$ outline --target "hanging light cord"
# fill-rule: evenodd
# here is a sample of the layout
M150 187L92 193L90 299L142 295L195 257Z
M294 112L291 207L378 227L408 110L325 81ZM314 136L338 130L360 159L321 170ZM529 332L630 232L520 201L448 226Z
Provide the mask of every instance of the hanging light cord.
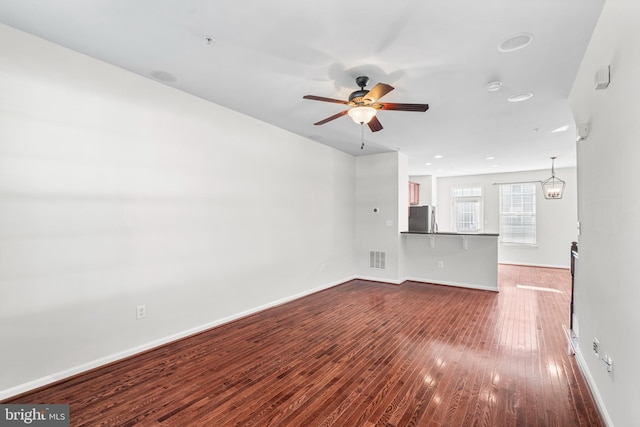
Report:
M555 158L557 157L551 157L552 161L552 178L555 178L555 173L554 166Z

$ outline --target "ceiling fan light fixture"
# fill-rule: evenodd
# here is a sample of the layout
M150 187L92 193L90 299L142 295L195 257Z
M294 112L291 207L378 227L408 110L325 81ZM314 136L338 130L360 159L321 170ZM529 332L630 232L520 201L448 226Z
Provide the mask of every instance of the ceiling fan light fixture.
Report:
M361 106L352 108L348 111L348 115L351 117L354 122L358 124L362 124L369 123L376 114L376 110L374 108L365 106Z

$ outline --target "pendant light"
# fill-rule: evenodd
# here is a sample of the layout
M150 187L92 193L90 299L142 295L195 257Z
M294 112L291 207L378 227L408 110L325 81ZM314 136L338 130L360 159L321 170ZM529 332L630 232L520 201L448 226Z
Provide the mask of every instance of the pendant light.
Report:
M549 178L541 182L544 197L547 199L561 199L565 185L565 181L555 177L554 162L556 157L551 157L552 163L552 176Z

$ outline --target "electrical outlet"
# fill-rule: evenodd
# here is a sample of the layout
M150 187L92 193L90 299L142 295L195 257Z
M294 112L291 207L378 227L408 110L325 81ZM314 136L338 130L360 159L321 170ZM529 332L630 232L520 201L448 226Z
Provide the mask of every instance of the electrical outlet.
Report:
M143 305L138 305L136 308L136 318L137 320L145 318L146 314L146 304L141 304Z
M444 268L444 261L438 261L438 267L440 268Z
M599 342L596 337L595 339L594 337L592 347L596 357L599 357Z

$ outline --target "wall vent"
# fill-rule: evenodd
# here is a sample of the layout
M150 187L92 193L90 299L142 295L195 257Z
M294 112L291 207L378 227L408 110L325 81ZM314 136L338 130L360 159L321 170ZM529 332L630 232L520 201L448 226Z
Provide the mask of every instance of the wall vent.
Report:
M386 269L386 252L380 251L370 251L370 268L381 269Z

